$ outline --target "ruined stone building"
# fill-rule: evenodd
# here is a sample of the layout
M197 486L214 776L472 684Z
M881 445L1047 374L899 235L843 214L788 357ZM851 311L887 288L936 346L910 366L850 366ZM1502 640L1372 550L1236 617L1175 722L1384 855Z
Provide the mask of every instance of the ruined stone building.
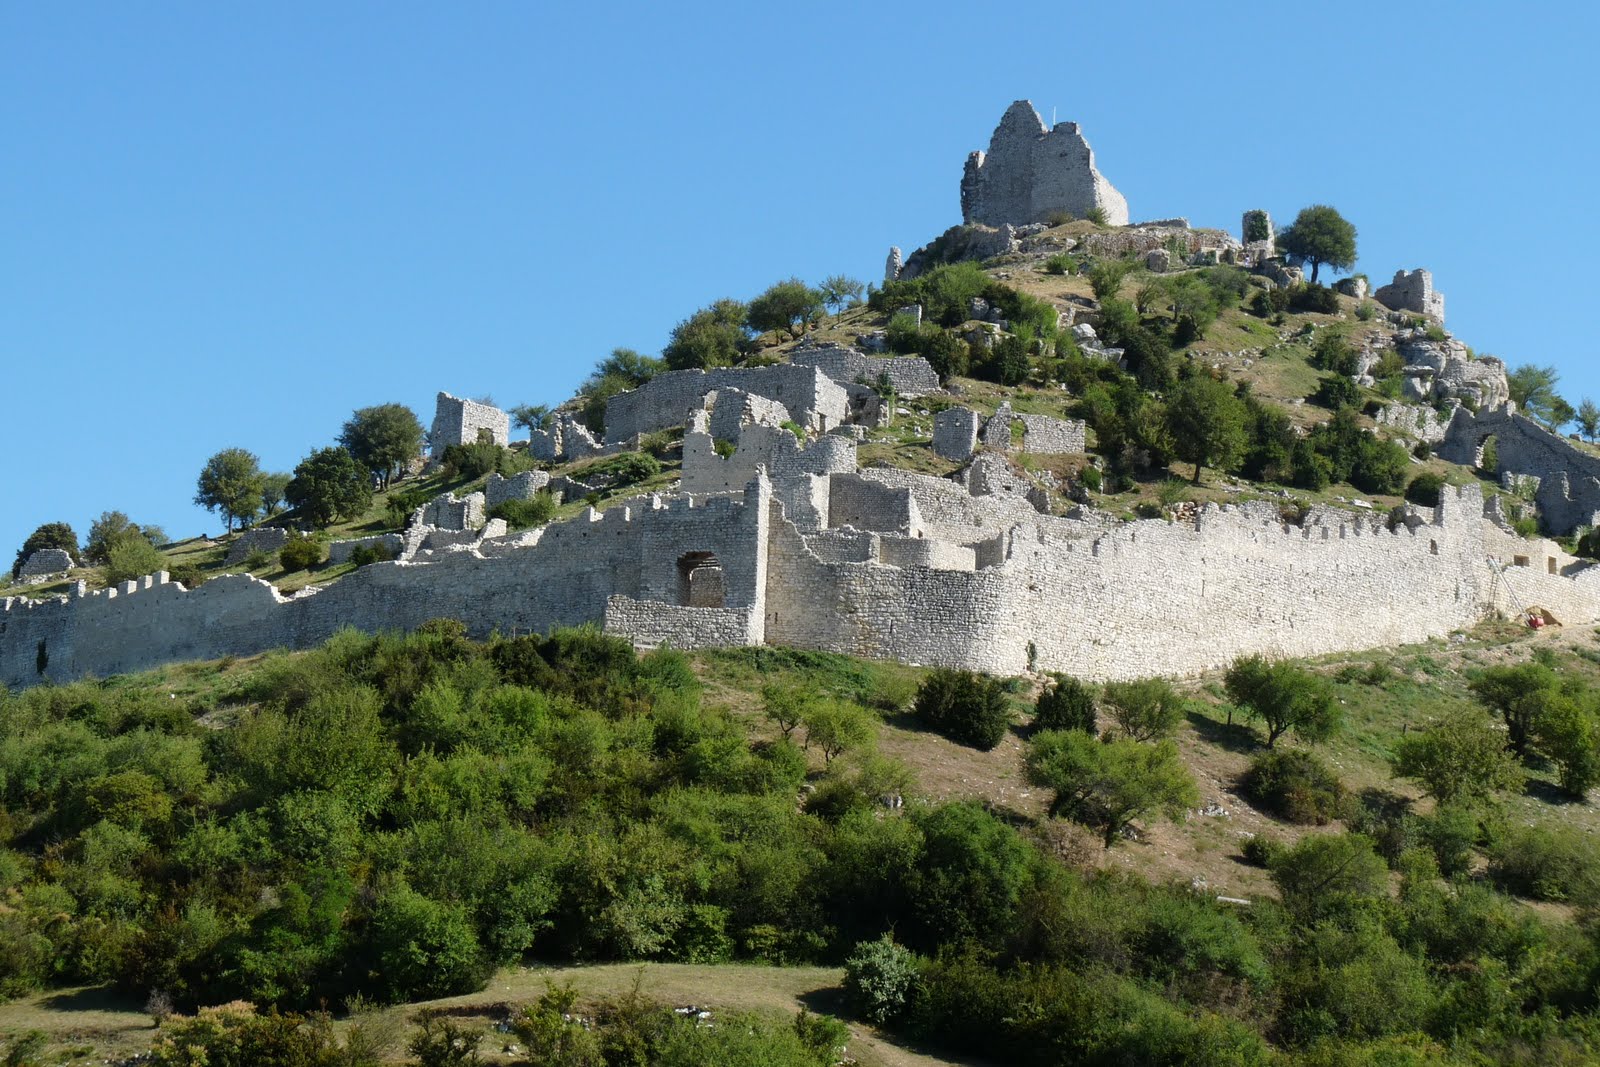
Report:
M1059 212L1085 219L1092 210L1103 212L1106 225L1127 225L1130 220L1127 201L1095 167L1094 154L1076 122L1062 122L1049 129L1029 100L1012 103L993 133L987 152L974 152L968 157L960 187L963 222L996 227L1046 222Z

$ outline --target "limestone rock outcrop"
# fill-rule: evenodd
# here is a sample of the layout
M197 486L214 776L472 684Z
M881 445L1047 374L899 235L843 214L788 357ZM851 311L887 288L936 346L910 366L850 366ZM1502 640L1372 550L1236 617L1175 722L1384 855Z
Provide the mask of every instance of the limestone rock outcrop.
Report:
M1098 208L1108 225L1127 225L1130 219L1126 199L1095 167L1094 154L1076 122L1064 122L1048 128L1029 100L1013 102L993 133L987 153L974 151L968 158L960 188L963 222L995 227L1046 222L1053 215L1063 211L1081 219Z

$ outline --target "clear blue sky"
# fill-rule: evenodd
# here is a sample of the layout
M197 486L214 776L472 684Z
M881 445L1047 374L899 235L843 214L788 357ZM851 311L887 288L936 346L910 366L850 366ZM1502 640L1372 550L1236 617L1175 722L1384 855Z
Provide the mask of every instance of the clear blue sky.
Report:
M1383 282L1399 267L1429 266L1448 299L1449 327L1480 352L1557 365L1568 398L1600 394L1591 358L1593 284L1583 263L1596 245L1596 5L1407 4L724 4L496 3L52 4L0 3L0 365L8 444L0 474L0 544L7 555L39 522L67 520L81 533L106 508L185 536L222 527L190 503L199 466L220 447L245 446L280 471L331 440L352 408L401 400L428 422L437 389L513 403L560 401L614 345L656 352L674 323L718 296L748 297L779 277L847 272L878 281L888 245L914 248L957 221L960 168L1014 98L1031 98L1047 117L1078 121L1137 219L1175 216L1236 230L1243 209L1264 206L1282 223L1307 203L1331 202L1360 228L1360 269Z

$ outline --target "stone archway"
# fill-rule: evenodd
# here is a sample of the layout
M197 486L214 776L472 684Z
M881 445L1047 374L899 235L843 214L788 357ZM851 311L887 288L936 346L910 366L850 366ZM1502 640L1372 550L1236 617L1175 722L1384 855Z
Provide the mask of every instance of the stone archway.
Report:
M722 608L725 604L723 569L717 557L709 551L687 552L678 559L680 606L691 607Z

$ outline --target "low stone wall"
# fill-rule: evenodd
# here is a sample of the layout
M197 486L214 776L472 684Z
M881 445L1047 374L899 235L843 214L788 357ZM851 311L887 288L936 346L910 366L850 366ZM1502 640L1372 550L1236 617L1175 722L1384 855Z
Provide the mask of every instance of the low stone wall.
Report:
M333 541L329 545L329 562L336 564L347 563L358 548L380 549L387 558L392 559L400 557L405 546L405 537L396 533L388 533L363 538Z
M236 565L245 561L252 555L258 552L271 554L279 551L288 543L289 533L286 529L274 527L262 527L244 531L230 544L224 562L228 565Z
M495 473L489 474L484 491L485 508L490 509L502 502L531 500L539 491L548 487L551 481L550 473L532 469L507 478Z
M19 572L18 579L26 581L67 573L73 565L72 555L63 549L43 549L32 552L24 562Z
M939 376L922 356L870 356L856 349L836 343L801 345L791 352L790 358L793 364L816 367L838 384L858 384L875 385L881 378L886 378L896 393L906 397L916 397L941 391Z
M976 449L980 420L976 411L962 407L952 407L939 412L934 417L932 444L933 452L942 458L957 462L965 462Z

